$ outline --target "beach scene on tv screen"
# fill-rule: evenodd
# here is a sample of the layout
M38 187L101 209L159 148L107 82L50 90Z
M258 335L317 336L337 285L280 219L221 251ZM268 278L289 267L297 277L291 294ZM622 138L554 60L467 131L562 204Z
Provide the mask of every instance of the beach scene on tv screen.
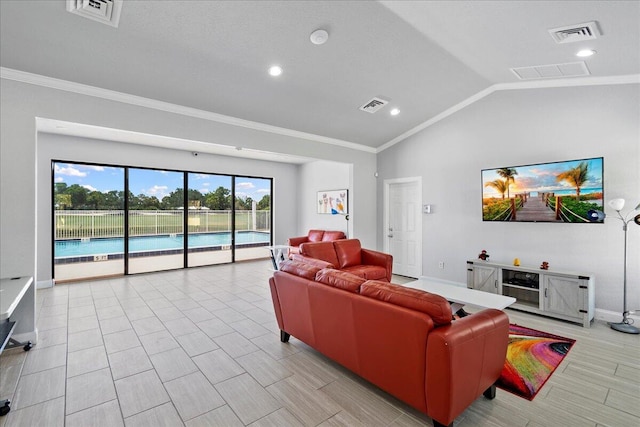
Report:
M483 208L483 221L490 221L591 223L602 222L602 219L595 221L589 219L589 211L603 211L603 158L587 159L490 169L482 170Z

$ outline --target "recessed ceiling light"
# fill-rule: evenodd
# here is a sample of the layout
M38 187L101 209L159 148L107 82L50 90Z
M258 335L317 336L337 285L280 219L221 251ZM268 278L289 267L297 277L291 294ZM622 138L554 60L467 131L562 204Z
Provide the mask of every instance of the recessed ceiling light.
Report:
M394 108L390 110L390 114L393 116L395 116L399 114L400 112L401 111L397 108Z
M584 50L580 50L580 51L576 53L576 56L581 57L588 57L593 55L597 52L595 50L585 49Z
M269 74L272 76L278 76L282 74L283 70L280 66L275 65L269 68Z

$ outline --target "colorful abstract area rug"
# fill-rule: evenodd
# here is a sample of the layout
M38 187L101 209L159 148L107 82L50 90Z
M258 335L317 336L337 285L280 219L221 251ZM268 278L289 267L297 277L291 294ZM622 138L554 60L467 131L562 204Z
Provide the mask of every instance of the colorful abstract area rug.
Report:
M497 387L529 400L533 399L568 353L575 342L575 340L558 336L516 325L511 324L509 328L509 343L507 351L507 357Z

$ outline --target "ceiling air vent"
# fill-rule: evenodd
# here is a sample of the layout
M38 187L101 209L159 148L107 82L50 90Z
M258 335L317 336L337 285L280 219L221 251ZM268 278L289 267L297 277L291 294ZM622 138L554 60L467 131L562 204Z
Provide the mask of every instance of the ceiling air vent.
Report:
M122 5L122 0L67 0L67 11L87 18L99 22L115 27L118 27Z
M567 63L543 65L526 67L510 68L511 71L521 80L543 79L552 78L575 77L589 76L590 72L584 61Z
M558 44L578 42L582 41L595 39L601 34L598 28L596 20L591 22L558 28L548 30L550 34Z
M360 107L358 108L361 110L370 113L374 113L376 112L385 106L390 101L387 101L383 99L378 97L375 97Z

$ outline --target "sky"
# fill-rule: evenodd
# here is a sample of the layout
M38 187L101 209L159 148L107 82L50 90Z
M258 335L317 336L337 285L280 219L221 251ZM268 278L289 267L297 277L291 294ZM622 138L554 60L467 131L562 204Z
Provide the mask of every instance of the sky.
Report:
M124 168L104 166L88 165L65 163L54 163L54 182L63 182L70 186L74 184L80 185L91 191L99 191L105 193L112 190L122 191L124 187ZM160 200L176 189L183 187L182 172L165 171L129 168L129 175L130 190L135 195L143 194L156 197ZM236 177L236 195L243 198L250 197L256 201L261 200L263 196L270 193L270 179ZM189 173L189 187L198 190L203 194L214 191L220 186L231 189L231 177L227 176L195 173Z
M588 180L580 189L602 189L603 169L603 163L602 158L589 159L563 162L559 162L513 167L518 173L514 176L515 180L510 187L510 194L526 192L547 192L576 189L566 181L557 182L556 176L560 173L575 167L585 160L588 164ZM498 169L482 170L483 197L501 197L500 193L492 187L485 187L486 183L498 179L505 180L497 174Z

